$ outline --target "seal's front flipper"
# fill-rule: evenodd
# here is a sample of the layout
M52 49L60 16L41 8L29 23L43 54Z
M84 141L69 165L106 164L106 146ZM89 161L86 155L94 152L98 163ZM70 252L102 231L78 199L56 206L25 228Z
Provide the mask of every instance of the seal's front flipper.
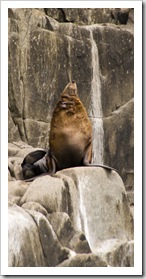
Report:
M21 165L23 167L24 164L30 164L32 165L39 160L45 156L47 152L44 150L38 150L31 152L28 154L26 156L23 161Z
M22 165L21 163L22 168L23 176L26 182L32 181L38 177L46 175L51 175L55 173L57 169L57 166L55 157L51 154L50 150L47 152L48 151L38 150L28 154L24 159Z
M22 169L23 176L26 182L27 179L31 179L31 182L33 179L31 178L38 176L43 173L45 173L47 172L46 165L45 154L46 156L46 151L42 150L38 150L31 152L27 155L26 156L23 161L21 165Z
M48 171L49 176L50 175L53 175L57 170L57 162L56 158L52 155L51 150L49 150L47 155L46 158L46 163Z

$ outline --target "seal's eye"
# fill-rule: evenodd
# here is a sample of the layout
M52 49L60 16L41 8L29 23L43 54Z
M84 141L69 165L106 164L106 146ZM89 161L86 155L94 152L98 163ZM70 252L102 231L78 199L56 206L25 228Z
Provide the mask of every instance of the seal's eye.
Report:
M72 83L75 83L75 80L72 80Z

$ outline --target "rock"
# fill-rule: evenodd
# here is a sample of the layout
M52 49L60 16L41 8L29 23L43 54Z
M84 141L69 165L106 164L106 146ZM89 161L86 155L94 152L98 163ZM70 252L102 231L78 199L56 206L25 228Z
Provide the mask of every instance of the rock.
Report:
M21 165L22 161L22 158L20 157L9 157L8 162L8 166L11 176L15 178L15 179L22 180L23 178Z
M13 177L12 176L9 169L8 170L8 181L14 181L17 180Z
M81 254L82 253L90 253L92 252L90 248L87 240L84 233L82 232L76 232L73 236L69 244L69 248L76 252L77 253Z
M68 245L75 232L75 230L71 221L67 213L63 212L54 212L48 216L48 219L54 230L60 242L63 246L67 246L68 248Z
M130 8L114 8L116 9L112 9L112 18L115 19L115 24L127 24L129 18L129 14L131 10Z
M133 240L125 242L118 239L110 239L101 243L98 247L96 252L98 256L102 257L108 264L109 266L118 267L133 267L134 265L134 242Z
M55 266L67 259L71 257L73 253L68 248L62 247L57 238L51 226L46 218L41 213L31 210L25 210L15 205L10 207L9 208L9 267L33 267Z
M130 207L130 211L133 217L133 221L134 219L134 206L132 204Z
M59 265L57 266L62 267L107 267L107 266L106 262L101 259L101 258L96 255L92 254L77 254L77 255L70 259L63 262Z
M43 252L47 265L48 266L55 266L59 264L61 262L70 257L70 250L64 247L62 247L52 227L46 218L40 213L35 211L30 211L29 209L29 212L34 219L37 224L38 229L39 233L40 241L42 246Z
M8 143L8 156L11 157L25 157L28 153L37 150L42 148L33 148L33 147L29 145L24 142L20 141L16 141L18 142L14 142Z
M15 205L16 206L9 207L9 225L8 246L8 255L9 257L8 262L8 266L11 267L18 267L43 266L41 267L46 266L45 258L44 257L42 247L40 241L38 230L36 224L31 216L23 209Z
M18 206L20 203L21 197L23 196L28 187L27 183L23 181L17 180L12 180L14 181L9 181L8 186L8 199L9 205L17 204Z
M108 116L133 98L134 86L134 43L133 45L134 39L132 31L120 29L115 26L101 26L93 29L93 37L96 43L98 48L101 80L101 92L102 104L103 116L106 117Z
M124 182L127 191L133 191L134 189L134 169L126 169L124 176L123 174L124 178L123 179L125 183ZM132 165L132 163L130 160L130 164Z
M83 231L91 248L92 252L96 251L96 248L99 242L107 239L116 238L125 240L129 239L133 239L133 220L128 203L125 188L121 178L115 171L109 172L102 168L90 167L81 167L77 168L67 169L56 173L54 176L62 178L62 176L67 185L68 178L73 180L77 193L73 190L70 194L70 207L72 208L72 212L68 213L71 218L74 227L78 230ZM71 185L69 181L68 183L70 185Z
M27 183L23 181L18 180L16 181L10 181L8 184L8 194L14 196L22 197L27 189L28 189L28 185Z
M131 206L135 205L134 204L134 192L133 191L129 191L128 193L127 191L127 198L130 205Z
M124 245L123 244L123 248L121 250L121 260L122 258L121 265L123 267L130 267L128 266L133 267L134 265L134 241L132 240L130 241Z
M63 21L61 20L62 18L62 14L60 10L62 9L52 8L44 8L45 14L54 19L58 21Z
M101 23L112 22L111 11L110 9L88 9L84 8L86 9L63 9L65 15L66 21L76 22L82 24L90 24Z
M68 215L64 212L57 212L49 215L48 219L52 226L61 244L76 252L77 253L90 253L91 251L91 250L85 236L82 232L76 231L75 230L71 221Z
M18 196L9 195L8 198L8 205L10 206L15 205L19 205L20 203L20 199L22 199Z
M12 118L10 110L8 108L8 125L10 128L8 131L8 137L10 142L14 141L15 140L19 141L20 139L19 131L18 130L18 126L16 126Z
M46 16L47 22L47 29L51 31L57 31L59 29L59 25L57 21L50 17Z
M22 198L20 204L22 205L27 202L36 202L43 206L48 212L49 213L55 212L58 211L62 211L62 205L63 195L65 191L65 187L61 179L50 177L52 176L47 175L46 176L40 177L36 179L32 182Z
M130 10L129 16L128 23L133 24L134 22L134 8Z
M10 142L9 144L8 142L8 156L11 157L16 156L18 151L19 151L19 147L14 144Z
M134 121L134 102L132 98L131 100L114 112L113 112L111 116L105 118L104 120L104 124L105 130L104 128L105 150L105 158L106 164L114 166L119 170L119 172L123 179L125 186L127 190L130 188L130 190L133 190L134 184L133 174L134 164L134 139L133 141L134 135L133 129ZM125 145L125 137L128 143L129 144ZM106 154L110 154L107 158ZM120 146L119 144L120 141Z
M58 68L60 68L59 63L56 69L57 62L56 54L58 54L58 46L59 46L61 57L60 63L66 63L66 55L62 55L61 51L64 47L64 40L54 33L42 29L38 29L38 17L35 9L27 9L27 14L25 9L14 9L13 14L20 20L16 23L20 26L19 33L16 29L14 33L9 32L9 63L10 61L9 70L9 106L12 107L11 112L11 116L19 130L20 135L22 140L34 146L48 147L48 137L50 118L51 113L56 101L53 96L55 92L60 93L58 89ZM10 30L13 29L13 21L11 16L9 21ZM67 78L63 79L61 78L62 90L64 85L62 82L67 83ZM12 56L15 61L15 67L11 62ZM35 56L39 57L40 64L38 68L38 62ZM43 17L42 12L38 11L40 17ZM46 44L48 45L47 50L46 49ZM56 79L54 77L56 71ZM53 42L53 48L51 47ZM50 68L52 64L53 68Z
M80 200L79 193L77 189L76 184L73 178L63 173L63 171L60 171L53 175L52 177L56 177L62 180L65 186L65 190L62 201L62 211L67 213L71 219L72 222L75 229L76 230L82 231L81 223L80 218L80 213L79 208ZM77 168L74 169L77 170Z
M31 210L39 212L45 216L47 216L47 214L48 214L46 209L38 203L36 202L27 202L23 204L22 207L23 209L27 210Z
M45 8L45 13L59 22L70 22L79 24L84 25L88 24L89 25L99 23L112 23L110 22L117 24L127 24L128 19L129 17L131 18L129 14L130 14L131 9L119 9L99 8L92 9L90 8L86 8L82 9L78 8L74 9L75 8L62 8L54 9L48 8L50 9ZM133 21L131 20L131 22L135 22Z

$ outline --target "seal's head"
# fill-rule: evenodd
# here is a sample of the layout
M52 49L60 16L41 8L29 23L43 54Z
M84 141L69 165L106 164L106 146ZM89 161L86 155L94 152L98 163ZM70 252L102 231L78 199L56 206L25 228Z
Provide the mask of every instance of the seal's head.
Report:
M73 80L72 82L68 83L64 90L63 91L61 95L62 97L65 96L71 97L74 96L78 97L77 90L77 86L75 81Z

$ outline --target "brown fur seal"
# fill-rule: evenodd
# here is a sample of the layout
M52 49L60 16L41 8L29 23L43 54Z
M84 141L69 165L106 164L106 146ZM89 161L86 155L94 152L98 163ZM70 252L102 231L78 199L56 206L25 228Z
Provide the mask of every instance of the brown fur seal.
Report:
M103 165L91 165L92 153L92 127L86 111L81 101L78 96L77 91L77 86L74 80L67 85L62 93L60 98L53 113L51 122L50 131L49 144L50 148L47 153L39 150L31 153L26 156L22 164L23 174L24 178L27 179L40 174L47 173L51 175L57 171L67 168L75 167L80 166L93 166L102 167L111 171L113 168Z
M21 165L23 173L23 176L25 179L34 177L34 176L43 174L44 173L48 173L48 169L46 163L46 151L44 150L37 150L28 154L24 159Z

